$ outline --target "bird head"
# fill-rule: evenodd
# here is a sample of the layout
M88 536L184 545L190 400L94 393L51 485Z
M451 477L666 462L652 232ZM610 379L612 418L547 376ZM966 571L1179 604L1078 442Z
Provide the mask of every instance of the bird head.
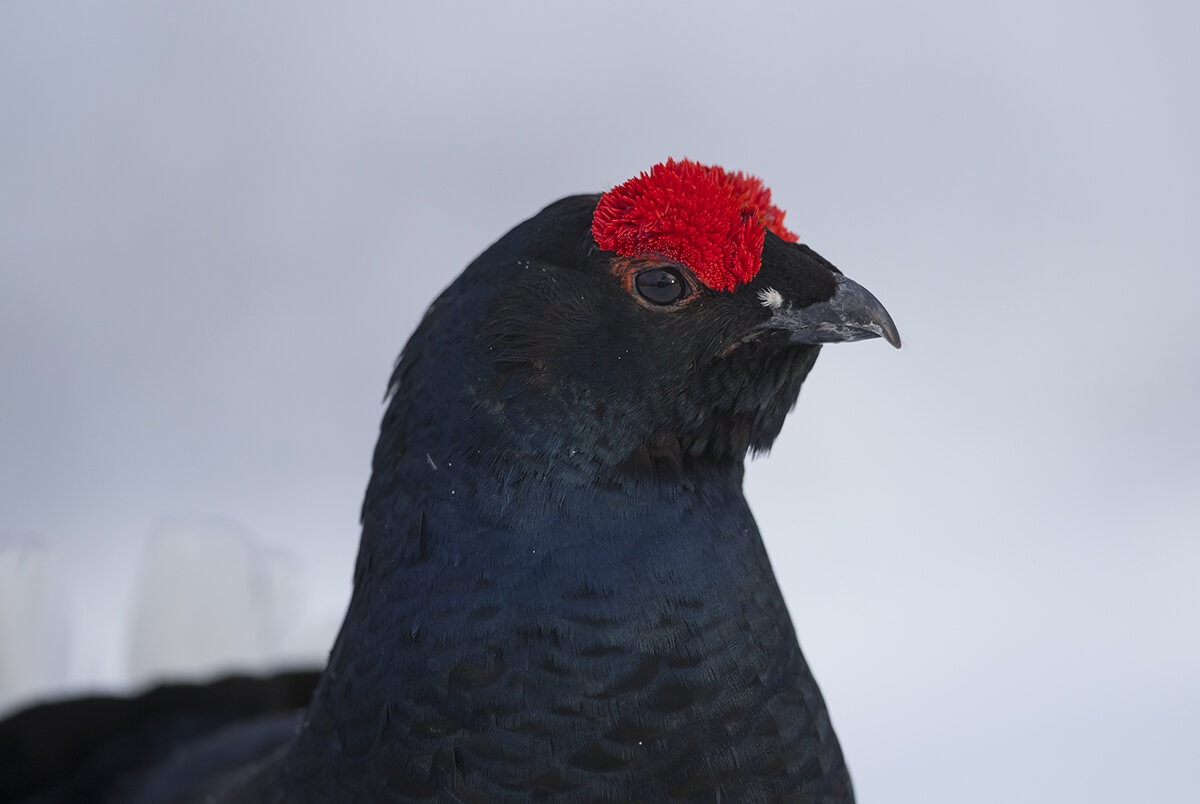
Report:
M481 454L497 440L504 445L490 459L511 472L514 466L544 466L547 474L589 482L630 478L682 478L740 465L749 450L766 450L776 438L823 343L882 337L898 348L901 340L884 306L785 228L783 216L760 179L685 160L668 160L603 194L564 198L517 227L476 260L433 306L406 349L392 382L417 392L457 373L458 400L435 400L438 415L465 433L463 447Z

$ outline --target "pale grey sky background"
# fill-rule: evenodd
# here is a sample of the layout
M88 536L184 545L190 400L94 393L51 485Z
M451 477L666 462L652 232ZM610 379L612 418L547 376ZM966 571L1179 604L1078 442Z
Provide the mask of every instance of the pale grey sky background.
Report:
M348 593L360 504L390 365L428 302L469 260L513 225L564 194L602 190L673 154L762 175L802 239L874 292L895 316L906 343L899 353L878 341L826 349L772 455L750 467L748 492L864 802L1193 802L1200 742L1200 357L1194 320L1200 294L1194 235L1200 215L1200 5L1185 2L825 3L188 3L0 3L0 710L65 690L127 689L163 673L263 666L323 656Z

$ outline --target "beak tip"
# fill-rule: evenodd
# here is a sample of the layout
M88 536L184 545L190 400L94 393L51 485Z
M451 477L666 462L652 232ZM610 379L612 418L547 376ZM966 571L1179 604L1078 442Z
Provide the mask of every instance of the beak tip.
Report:
M881 333L883 338L896 349L901 349L901 338L895 325L889 318L881 327Z
M896 349L901 349L901 338L893 319L881 302L863 287L845 277L841 277L839 293L845 292L848 300L847 307L856 311L856 315L867 322L869 329L874 331ZM853 299L853 304L848 303Z

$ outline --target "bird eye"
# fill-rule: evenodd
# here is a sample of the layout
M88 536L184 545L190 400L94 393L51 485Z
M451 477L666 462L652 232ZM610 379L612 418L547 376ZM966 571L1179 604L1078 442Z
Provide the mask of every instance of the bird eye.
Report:
M637 290L644 299L656 305L669 305L679 300L685 296L687 291L686 283L678 271L670 268L654 267L641 271L635 276L634 283Z

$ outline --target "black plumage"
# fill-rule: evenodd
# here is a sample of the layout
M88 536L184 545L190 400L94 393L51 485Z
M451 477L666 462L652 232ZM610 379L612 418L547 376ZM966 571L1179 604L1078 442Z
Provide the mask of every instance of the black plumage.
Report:
M592 229L599 196L572 196L548 207L491 246L434 302L397 361L362 513L363 530L349 610L311 704L300 719L280 715L211 732L127 777L121 793L130 801L728 801L852 802L850 779L819 690L807 667L742 489L744 458L772 444L824 342L882 336L899 346L894 324L876 300L809 248L764 231L760 268L731 289L713 289L707 275L658 250L602 250Z
M233 726L253 721L272 722L275 715L293 719L308 704L319 677L319 671L293 671L264 678L230 677L210 684L165 684L133 698L95 696L42 704L28 708L0 722L0 801L51 804L57 802L122 800L139 785L146 768L170 758L179 748Z

